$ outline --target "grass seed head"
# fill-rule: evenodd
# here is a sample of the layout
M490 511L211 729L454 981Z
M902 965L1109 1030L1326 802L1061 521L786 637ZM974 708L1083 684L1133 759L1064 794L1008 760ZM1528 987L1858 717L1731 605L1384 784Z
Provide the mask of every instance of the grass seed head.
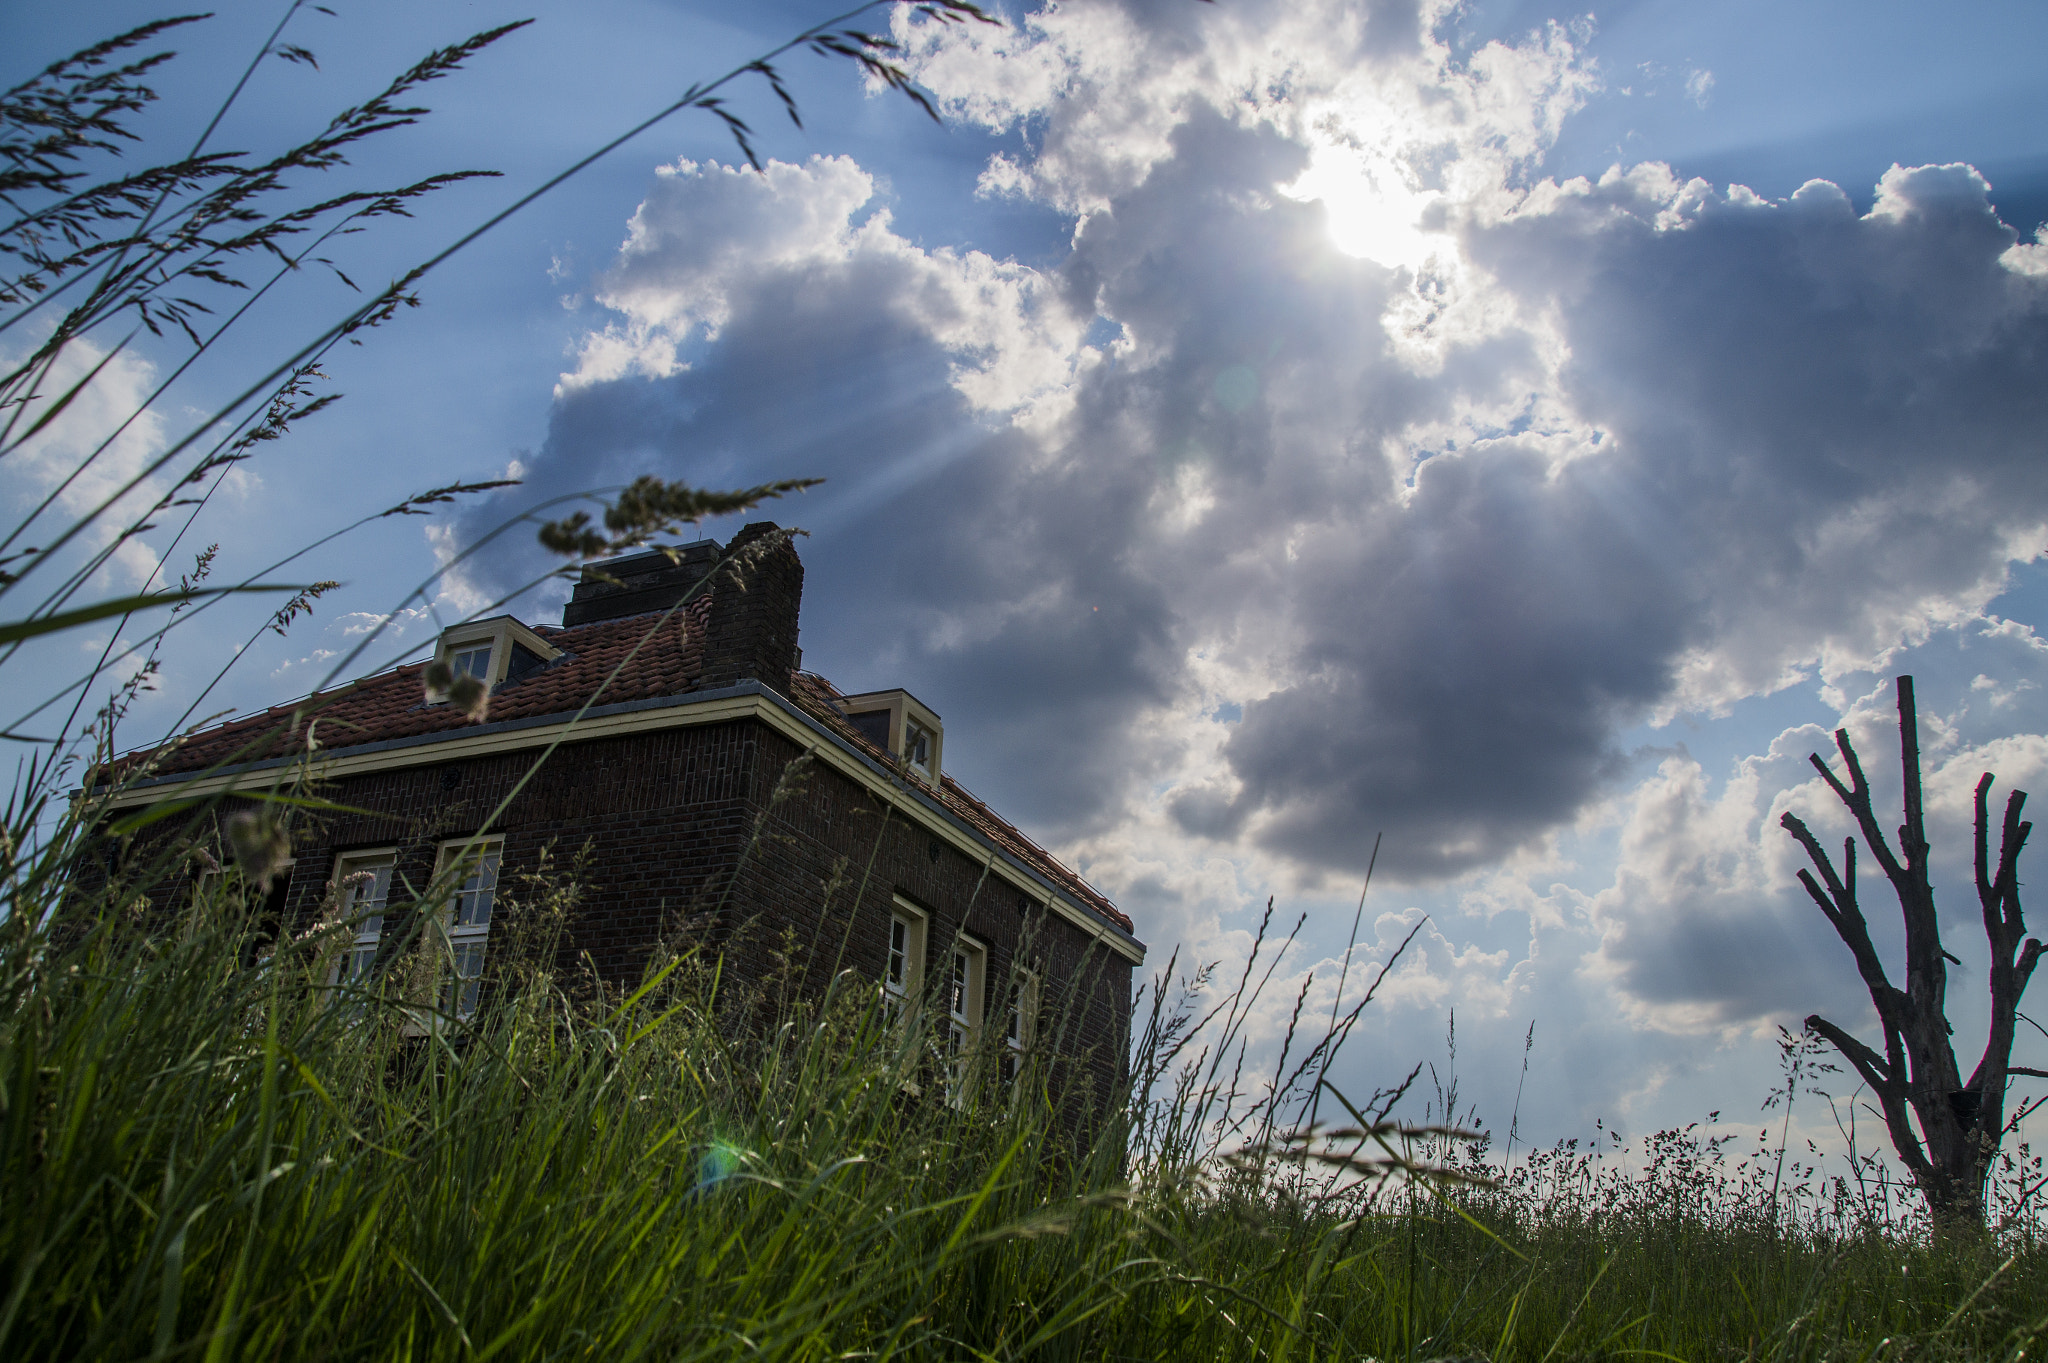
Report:
M448 701L472 722L481 722L486 718L489 706L489 690L479 678L468 674L455 679L448 689Z
M246 877L255 883L261 892L267 892L272 881L291 857L290 835L274 817L255 811L241 811L229 817L225 828L231 851Z

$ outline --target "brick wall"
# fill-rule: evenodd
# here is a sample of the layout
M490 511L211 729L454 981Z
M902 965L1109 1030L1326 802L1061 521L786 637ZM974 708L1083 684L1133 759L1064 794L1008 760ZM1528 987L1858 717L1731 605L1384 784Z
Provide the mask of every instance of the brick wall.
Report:
M957 932L967 933L987 949L984 1027L1000 1034L1014 965L1034 972L1041 982L1037 1042L1052 1052L1084 1063L1086 1104L1106 1105L1124 1077L1132 970L1127 962L972 859L883 808L862 786L823 763L796 764L803 750L775 730L749 720L636 734L564 746L536 770L532 751L345 778L323 792L339 804L378 811L378 817L348 814L296 818L285 925L299 931L314 922L340 852L396 846L393 898L431 878L440 844L478 832L500 802L511 799L490 830L504 837L500 885L517 900L521 878L540 869L546 848L558 873L587 850L580 904L568 922L556 965L571 981L595 977L615 993L633 988L662 943L694 938L723 953L730 976L756 982L778 970L785 940L796 946L791 968L806 991L820 992L838 969L878 984L885 970L890 917L898 893L927 913L925 977L936 982ZM493 921L493 949L519 929L515 909ZM156 893L166 904L189 892L179 874ZM397 940L405 925L390 920L386 940Z
M1013 888L982 860L972 859L896 814L889 814L854 781L821 762L796 770L776 798L778 780L803 753L795 743L763 726L747 801L750 817L767 813L737 885L732 909L753 928L746 936L763 951L787 931L808 955L813 980L827 979L836 967L879 982L885 970L890 919L898 893L927 913L925 979L936 980L956 935L965 932L987 949L984 1028L1000 1031L1015 966L1035 973L1041 981L1038 1039L1063 1055L1087 1060L1093 1103L1103 1105L1122 1082L1127 1051L1132 967L1078 927ZM841 866L844 883L827 904L821 887ZM759 972L772 964L763 957L744 958L747 970Z

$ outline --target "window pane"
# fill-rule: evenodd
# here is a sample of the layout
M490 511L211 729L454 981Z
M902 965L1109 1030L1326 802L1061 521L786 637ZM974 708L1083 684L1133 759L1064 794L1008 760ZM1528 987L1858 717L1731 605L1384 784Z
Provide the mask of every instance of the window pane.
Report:
M337 962L331 984L346 989L362 989L369 985L378 949L373 939L367 942L360 941ZM336 1002L343 1015L353 1020L362 1016L363 1003L360 997L349 996Z
M457 676L468 675L483 679L488 677L491 652L489 647L464 650L454 654L450 659L451 672Z
M453 969L444 1003L445 1010L460 1018L468 1018L474 1013L478 999L485 949L482 941L455 944L453 951Z
M451 926L456 929L471 928L487 928L490 922L498 876L500 853L495 849L484 853L474 861L470 872L463 881L456 895Z
M352 922L358 939L373 941L380 935L383 921L381 911L387 901L392 864L388 857L373 861L341 859L338 878L345 886L342 908L345 920Z
M374 964L377 948L372 944L355 947L348 952L343 962L340 983L357 986L368 978Z

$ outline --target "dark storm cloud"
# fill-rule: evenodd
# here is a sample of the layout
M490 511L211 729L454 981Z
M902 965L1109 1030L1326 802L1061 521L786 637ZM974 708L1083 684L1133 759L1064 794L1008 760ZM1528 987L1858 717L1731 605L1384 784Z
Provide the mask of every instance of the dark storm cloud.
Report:
M718 293L718 335L683 373L593 383L567 393L531 474L541 489L620 478L647 467L709 483L803 474L833 483L776 518L809 524L806 659L853 687L910 684L972 740L947 747L961 773L1040 829L1075 833L1160 781L1186 831L1261 844L1309 868L1357 868L1383 831L1382 868L1420 880L1484 865L1558 827L1620 770L1610 735L1664 704L1715 704L1762 688L1820 650L1865 657L1944 608L1975 604L2048 518L2041 369L2048 328L2042 281L2000 263L2013 241L1965 170L1895 173L1867 218L1826 186L1777 207L1662 180L1655 171L1533 200L1514 216L1463 229L1470 257L1491 272L1459 287L1518 310L1519 324L1441 329L1434 363L1418 363L1385 318L1409 296L1409 276L1331 250L1319 208L1278 193L1307 163L1298 141L1196 108L1173 129L1168 154L1083 224L1055 280L929 251L852 222L843 183L822 213L784 176L790 240L720 206L770 189L759 177L674 177L642 212L648 246L619 273L640 319L690 313L690 291ZM1254 678L1219 773L1183 775L1187 737L1147 721L1186 695L1188 658L1200 651ZM1077 364L1059 408L1032 408L1047 385L1019 379L1006 397L970 396L1063 350ZM963 325L979 307L1009 320L979 333ZM1077 345L1096 315L1101 363ZM669 276L659 239L689 244Z
M1935 599L1961 599L2000 573L2009 556L2037 553L2048 508L2048 385L2048 282L2000 263L2016 236L1989 208L1984 182L1963 166L1891 172L1873 214L1859 218L1836 187L1816 182L1780 207L1688 186L1679 227L1654 228L1655 197L1622 180L1481 236L1474 249L1520 296L1553 306L1572 356L1561 377L1577 410L1615 436L1620 465L1639 504L1656 508L1664 555L1710 585L1702 610L1726 664L1746 688L1829 640L1854 653L1884 646L1900 615Z
M1227 752L1243 788L1234 801L1192 792L1181 810L1189 825L1227 832L1259 812L1267 845L1322 864L1351 864L1384 826L1399 869L1450 871L1489 860L1568 815L1614 766L1609 734L1677 694L1688 662L1706 704L1767 687L1788 668L1825 651L1870 657L1940 610L1988 596L2011 557L2038 553L2047 512L2048 290L2000 262L2015 240L1962 167L1893 174L1874 216L1858 218L1833 186L1813 186L1784 208L1711 196L1659 228L1670 200L1622 183L1475 236L1474 251L1524 303L1551 307L1569 355L1559 397L1604 433L1598 449L1553 469L1511 440L1423 462L1406 506L1329 537L1292 566L1288 610L1307 636L1291 661L1303 679L1250 706Z
M1669 691L1672 657L1686 643L1687 585L1609 506L1600 469L1569 467L1553 481L1538 453L1511 448L1439 455L1421 466L1408 504L1319 539L1293 566L1289 605L1307 635L1293 662L1304 679L1252 704L1225 751L1243 787L1229 814L1267 813L1260 835L1269 845L1313 863L1362 866L1374 834L1386 831L1387 863L1397 871L1432 873L1490 861L1556 824L1619 768L1608 734Z

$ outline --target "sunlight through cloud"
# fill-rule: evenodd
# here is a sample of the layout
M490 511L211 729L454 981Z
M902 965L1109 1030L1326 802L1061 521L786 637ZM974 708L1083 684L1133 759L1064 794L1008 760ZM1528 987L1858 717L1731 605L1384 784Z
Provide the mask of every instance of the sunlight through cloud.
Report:
M1301 202L1319 201L1325 206L1332 243L1344 253L1391 268L1419 269L1434 256L1449 253L1453 246L1448 235L1423 228L1423 215L1444 197L1439 191L1420 188L1409 168L1392 159L1325 142L1314 150L1309 168L1282 192Z

